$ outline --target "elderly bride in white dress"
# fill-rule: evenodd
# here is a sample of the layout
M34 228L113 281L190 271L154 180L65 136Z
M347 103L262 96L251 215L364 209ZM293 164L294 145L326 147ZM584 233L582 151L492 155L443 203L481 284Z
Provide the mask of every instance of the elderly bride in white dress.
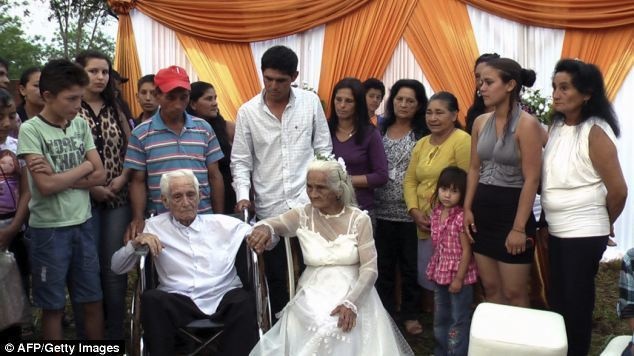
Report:
M279 240L275 235L298 236L306 268L299 280L295 295L280 313L280 320L263 337L249 355L365 355L413 355L412 351L385 310L374 287L377 276L377 255L369 216L356 207L353 187L344 167L332 159L317 159L309 165L307 177L307 192L311 203L274 218L264 220L258 223L249 238L249 245L259 250Z

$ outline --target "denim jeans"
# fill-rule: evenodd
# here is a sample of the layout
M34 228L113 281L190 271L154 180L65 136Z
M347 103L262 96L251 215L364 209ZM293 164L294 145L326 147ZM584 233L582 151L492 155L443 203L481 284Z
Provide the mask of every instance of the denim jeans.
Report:
M428 264L431 259L433 252L433 246L431 238L426 239L418 239L418 247L417 256L418 260L417 264L418 270L418 285L427 290L431 291L435 290L435 283L427 278L426 272Z
M111 340L124 340L124 321L126 313L125 299L127 288L127 275L117 275L111 271L111 258L114 253L123 246L123 235L131 219L131 208L127 205L117 208L112 208L93 207L91 218L95 236L97 236L99 243L98 247L101 270L101 279L103 294L105 337ZM83 340L83 313L82 308L74 308L78 337Z
M88 220L81 224L69 226L52 228L40 228L30 227L28 232L31 242L30 256L31 260L33 301L36 306L45 310L62 310L65 305L66 286L70 292L71 300L79 306L85 303L97 302L102 300L102 292L99 279L99 262L95 236L92 232L92 221Z
M471 317L471 304L473 300L473 285L464 285L459 293L450 293L448 290L449 285L436 285L435 291L434 332L436 343L434 351L434 356L457 355L467 355L468 350L469 336Z

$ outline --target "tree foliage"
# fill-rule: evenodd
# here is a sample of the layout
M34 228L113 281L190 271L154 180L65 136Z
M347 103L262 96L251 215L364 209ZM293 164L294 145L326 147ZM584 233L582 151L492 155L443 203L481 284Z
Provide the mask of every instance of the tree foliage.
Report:
M113 58L114 54L115 45L112 39L99 30L93 35L89 37L85 34L80 37L76 28L71 28L66 34L66 38L60 32L56 32L55 36L50 44L47 45L44 51L47 58L66 58L73 59L77 54L83 50L90 49L97 50L105 54L111 58ZM74 45L66 52L64 44L64 38L72 39ZM79 39L79 46L76 46L76 40Z
M12 79L18 78L23 70L32 66L40 66L50 59L55 58L67 58L72 60L79 52L88 49L98 50L111 57L114 55L114 41L100 29L106 22L112 20L106 0L0 0L0 56L10 62L9 74ZM25 25L23 19L28 19L30 14L29 9L38 3L50 8L51 12L49 19L55 28L53 38L47 41L41 36L29 36L24 32ZM10 11L17 8L24 9L17 17L9 15Z
M29 67L41 65L45 57L44 50L43 40L40 36L32 37L27 36L23 30L23 25L21 17L8 15L8 11L11 6L19 5L23 5L23 2L15 1L0 0L0 44L0 57L10 62L9 77L13 79L18 79L23 70ZM29 17L28 9L24 13L24 17Z
M114 52L114 44L99 28L109 20L109 8L105 0L41 0L49 5L52 13L49 20L57 24L56 37L52 44L47 50L51 56L73 59L80 51L88 49L94 49L99 50L108 55L112 56Z

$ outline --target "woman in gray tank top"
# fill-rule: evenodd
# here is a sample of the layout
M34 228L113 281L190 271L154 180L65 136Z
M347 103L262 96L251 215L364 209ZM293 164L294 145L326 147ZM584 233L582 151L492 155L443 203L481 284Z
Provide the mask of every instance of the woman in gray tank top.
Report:
M464 206L465 214L465 231L474 241L473 250L487 301L497 303L529 307L528 291L530 266L533 258L533 244L536 226L532 208L540 178L543 140L544 135L538 121L519 107L519 94L523 86L532 86L535 80L535 71L523 69L517 62L507 58L489 60L482 72L482 85L480 89L485 105L495 107L495 112L479 116L474 123L472 134L471 161L468 173L468 183Z

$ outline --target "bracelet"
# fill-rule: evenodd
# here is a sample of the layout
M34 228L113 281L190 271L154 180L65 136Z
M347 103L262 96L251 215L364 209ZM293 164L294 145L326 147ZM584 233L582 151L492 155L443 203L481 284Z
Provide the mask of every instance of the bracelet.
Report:
M342 305L352 310L352 311L356 316L358 313L357 308L355 304L354 304L347 299L343 301Z
M512 230L513 231L521 233L525 235L526 235L526 234L525 230L523 230L513 227Z

